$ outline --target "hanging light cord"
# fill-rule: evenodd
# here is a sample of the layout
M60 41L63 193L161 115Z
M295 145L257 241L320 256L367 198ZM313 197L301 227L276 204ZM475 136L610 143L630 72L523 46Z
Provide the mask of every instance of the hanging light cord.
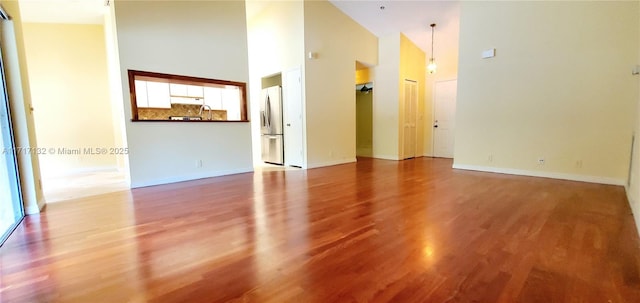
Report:
M434 59L434 28L436 25L435 23L430 25L431 27L432 33L431 48L432 54L431 59Z

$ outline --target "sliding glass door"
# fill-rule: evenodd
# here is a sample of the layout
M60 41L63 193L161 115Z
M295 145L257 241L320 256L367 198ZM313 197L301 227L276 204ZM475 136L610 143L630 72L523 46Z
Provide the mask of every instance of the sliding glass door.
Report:
M0 76L2 84L0 88L0 187L0 246L24 216L19 181L16 158L17 152L28 152L28 150L17 150L14 143L6 85L4 70L4 64L2 60L1 48L0 51Z

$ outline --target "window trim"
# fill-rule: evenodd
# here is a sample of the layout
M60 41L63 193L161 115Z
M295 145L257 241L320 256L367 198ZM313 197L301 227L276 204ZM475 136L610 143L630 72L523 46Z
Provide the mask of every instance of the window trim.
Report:
M168 74L153 72L134 70L129 69L128 74L129 92L130 96L132 117L131 122L219 122L249 122L247 108L247 84L243 82L204 78L188 76ZM240 109L241 120L143 120L139 119L135 88L135 83L136 77L141 78L165 79L170 83L193 85L203 86L203 84L212 84L216 86L224 85L240 87L239 88L241 92Z

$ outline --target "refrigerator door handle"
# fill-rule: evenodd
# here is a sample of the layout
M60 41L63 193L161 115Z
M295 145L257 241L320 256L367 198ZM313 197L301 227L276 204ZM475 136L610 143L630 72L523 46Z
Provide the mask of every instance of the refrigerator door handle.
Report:
M270 99L268 95L267 95L265 107L265 118L266 122L265 123L267 127L271 128L271 108ZM269 132L271 132L271 129L269 129Z

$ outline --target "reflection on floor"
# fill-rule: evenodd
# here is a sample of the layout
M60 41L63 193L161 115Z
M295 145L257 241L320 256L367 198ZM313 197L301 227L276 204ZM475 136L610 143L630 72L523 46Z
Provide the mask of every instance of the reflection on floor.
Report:
M67 200L113 192L127 190L130 188L126 180L124 172L114 171L99 171L78 173L64 176L48 177L44 177L42 182L44 195L47 203Z
M261 171L265 172L268 171L286 171L297 170L301 170L301 168L297 167L290 166L278 165L266 163L261 163L257 165L254 168L256 172Z
M123 172L115 171L95 171L91 172L85 172L62 176L49 177L43 176L43 190L47 203L53 202L57 202L85 197L126 190L130 189ZM302 168L287 166L262 163L254 168L257 171L286 171L299 170Z
M129 190L49 205L43 214L26 217L0 251L0 302L192 302L319 302L483 302L545 302L640 302L640 243L624 187L540 178L455 170L450 159L422 158L403 161L370 159L342 165L305 170L246 173Z

